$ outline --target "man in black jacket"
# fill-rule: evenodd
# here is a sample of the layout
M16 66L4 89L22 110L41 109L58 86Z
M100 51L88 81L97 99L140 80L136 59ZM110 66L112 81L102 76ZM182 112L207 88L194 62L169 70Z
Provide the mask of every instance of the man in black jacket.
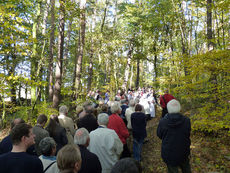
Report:
M82 162L80 171L77 173L101 173L102 169L101 164L96 154L93 153L88 150L87 148L89 144L90 140L89 136L89 132L85 128L81 128L77 130L74 137L74 143L79 146L81 154Z
M168 172L169 173L177 173L179 167L181 168L183 173L191 173L191 170L189 162L190 148L191 141L190 140L190 133L191 129L190 118L186 117L179 113L181 108L180 104L177 100L173 99L174 100L169 101L167 105L168 112L160 121L157 130L157 135L162 141L161 155L163 159L163 161L167 164Z

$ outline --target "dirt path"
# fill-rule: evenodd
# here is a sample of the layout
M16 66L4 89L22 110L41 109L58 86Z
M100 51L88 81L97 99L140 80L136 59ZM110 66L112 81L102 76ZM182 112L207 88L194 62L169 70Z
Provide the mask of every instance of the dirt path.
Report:
M225 135L225 136L216 137L200 135L191 133L191 157L190 161L192 173L230 173L230 137ZM141 166L142 164L143 173L167 173L166 165L161 158L161 140L157 137L156 132L157 127L160 117L160 109L157 112L157 117L149 121L147 125L147 132L148 134L147 139L150 141L143 145L142 154L142 159Z
M158 115L147 123L147 138L149 141L143 145L142 154L142 165L143 173L163 173L167 172L166 170L166 166L162 160L161 157L161 140L157 137L156 132L157 127L159 120L160 115L160 111L158 109L157 114Z

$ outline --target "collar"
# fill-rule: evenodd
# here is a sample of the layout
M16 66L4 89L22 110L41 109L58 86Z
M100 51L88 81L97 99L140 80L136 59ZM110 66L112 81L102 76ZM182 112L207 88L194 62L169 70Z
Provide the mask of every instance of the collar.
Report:
M53 161L56 161L56 156L46 156L42 155L42 158L45 159Z
M108 128L104 125L99 125L98 128Z

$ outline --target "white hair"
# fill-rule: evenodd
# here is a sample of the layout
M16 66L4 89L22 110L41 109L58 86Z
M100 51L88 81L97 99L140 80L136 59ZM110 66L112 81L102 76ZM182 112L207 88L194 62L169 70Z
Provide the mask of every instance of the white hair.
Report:
M169 113L179 113L181 109L181 105L180 105L179 101L178 101L174 99L170 101L167 103L168 114Z
M67 106L64 105L59 108L59 113L62 114L67 114L68 113L68 109Z
M114 113L118 113L116 112L121 111L120 103L115 101L115 103L114 101L111 105L111 112Z
M84 145L86 144L89 137L89 133L87 129L83 128L78 129L75 133L74 138L74 144L79 145Z
M97 120L99 125L103 125L107 126L109 121L109 117L108 114L104 113L100 113L98 116L98 120Z
M135 102L137 105L140 101L140 99L139 98L135 98Z
M132 98L129 102L129 106L131 107L135 107L135 100L133 99Z

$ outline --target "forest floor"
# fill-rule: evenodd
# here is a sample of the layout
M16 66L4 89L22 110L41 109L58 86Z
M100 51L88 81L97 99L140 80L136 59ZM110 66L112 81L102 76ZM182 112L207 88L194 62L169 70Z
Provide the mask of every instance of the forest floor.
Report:
M192 173L230 173L230 137L228 136L217 137L207 136L195 134L191 134L191 157L190 162L192 170ZM148 141L143 145L142 154L142 159L141 166L142 164L143 173L167 173L166 165L161 158L161 141L156 135L156 131L158 123L160 119L161 114L160 110L157 110L157 115L153 120L148 121L147 128L148 138L147 136ZM9 127L0 131L0 140L6 136L9 132Z
M191 134L191 157L190 161L192 173L230 173L230 136L214 137L195 134ZM161 116L160 110L157 110L157 115L153 120L148 121L147 128L148 138L147 136L148 142L143 145L142 154L142 160L143 160L141 164L143 169L143 173L167 173L166 165L161 158L161 140L157 137L156 132L157 126Z

